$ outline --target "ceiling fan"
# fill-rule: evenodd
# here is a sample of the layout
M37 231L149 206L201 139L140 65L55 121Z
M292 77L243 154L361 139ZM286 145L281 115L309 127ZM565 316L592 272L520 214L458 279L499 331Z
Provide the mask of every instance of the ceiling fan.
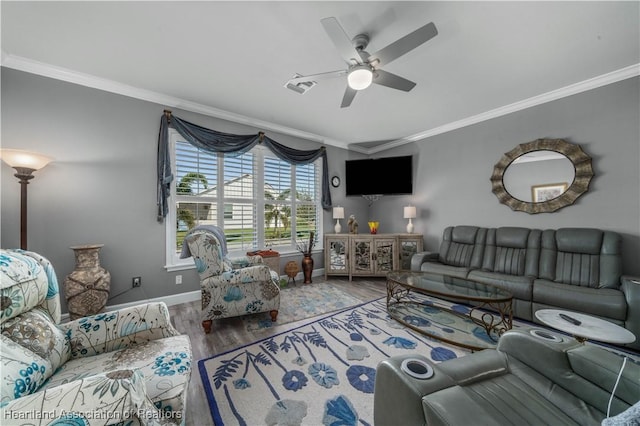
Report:
M367 88L373 83L408 92L414 88L416 83L392 73L383 70L380 68L426 42L438 34L436 27L432 22L421 27L372 54L365 51L370 37L366 34L360 34L350 39L335 17L328 17L321 20L323 27L348 65L347 69L306 76L297 74L285 84L285 87L302 94L317 84L317 80L336 77L347 76L347 87L342 100L341 109L350 106L357 92Z

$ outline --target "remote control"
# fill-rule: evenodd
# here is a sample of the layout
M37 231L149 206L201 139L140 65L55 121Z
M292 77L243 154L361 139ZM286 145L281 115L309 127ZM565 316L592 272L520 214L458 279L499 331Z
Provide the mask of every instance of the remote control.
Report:
M568 315L561 313L558 315L563 319L577 326L581 325L582 323L582 322Z

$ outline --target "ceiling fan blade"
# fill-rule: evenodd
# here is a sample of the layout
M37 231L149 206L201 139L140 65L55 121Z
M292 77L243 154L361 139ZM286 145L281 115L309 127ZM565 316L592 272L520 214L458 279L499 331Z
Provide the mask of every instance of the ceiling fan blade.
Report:
M436 26L431 22L392 43L369 56L368 61L376 68L381 65L387 64L419 46L437 35L438 33Z
M363 64L363 60L357 50L353 45L352 41L347 35L344 30L335 17L328 17L321 20L322 25L343 58L349 65L353 65L353 60L359 64Z
M341 108L349 107L351 104L357 92L357 91L348 86L347 87L344 94L341 105Z
M407 92L413 89L417 84L395 74L378 69L374 71L373 83L381 85L395 89L400 90Z
M337 70L339 71L334 71L305 76L300 75L298 74L293 78L286 83L290 84L296 84L304 82L315 81L329 78L340 77L348 74L348 70Z

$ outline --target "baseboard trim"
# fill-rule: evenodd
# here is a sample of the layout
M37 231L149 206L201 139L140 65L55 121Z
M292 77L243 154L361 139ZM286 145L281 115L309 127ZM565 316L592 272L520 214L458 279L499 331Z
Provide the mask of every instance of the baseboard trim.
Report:
M104 308L105 312L118 310L142 304L154 302L164 302L168 306L191 302L200 300L201 296L201 291L199 290L148 299L145 299L113 305L108 305ZM320 268L313 271L312 276L324 276L324 268ZM63 313L61 316L61 322L68 322L70 318L68 313ZM299 272L296 276L296 280L303 281L303 274ZM281 276L280 279L288 279L288 276Z

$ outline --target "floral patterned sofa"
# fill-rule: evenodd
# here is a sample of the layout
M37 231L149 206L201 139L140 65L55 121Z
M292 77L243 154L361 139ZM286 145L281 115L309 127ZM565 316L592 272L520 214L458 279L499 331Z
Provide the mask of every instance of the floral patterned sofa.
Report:
M0 323L1 327L0 366L1 389L0 420L1 425L139 425L184 424L186 394L191 372L191 351L189 337L179 334L171 324L166 305L162 303L151 303L100 314L60 324L60 305L57 279L52 265L43 257L33 252L2 249L0 253Z
M202 226L192 229L185 237L183 251L181 257L193 257L200 280L202 295L202 323L205 333L210 333L212 325L212 320L263 312L270 312L272 321L276 321L280 303L279 275L265 264L261 256L245 256L231 258L227 256L225 235L220 228L213 226Z

